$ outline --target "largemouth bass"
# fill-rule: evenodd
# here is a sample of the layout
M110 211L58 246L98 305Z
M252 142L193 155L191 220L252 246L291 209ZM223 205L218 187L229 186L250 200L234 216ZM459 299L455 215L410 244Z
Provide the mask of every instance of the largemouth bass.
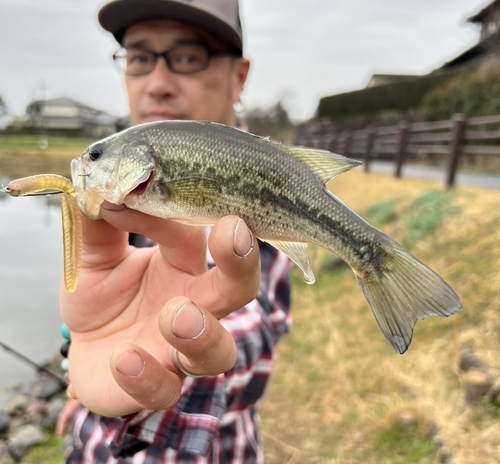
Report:
M315 282L307 251L307 243L313 243L333 252L351 267L384 335L398 353L404 353L411 342L414 327L417 321L432 315L448 316L462 309L460 299L450 286L437 274L389 237L374 228L326 189L326 182L358 165L357 161L322 150L286 145L215 123L187 121L163 121L136 126L92 144L71 166L74 194L80 210L90 219L100 219L100 205L105 201L126 206L150 215L198 226L211 225L225 215L239 215L258 238L269 243L283 252L301 268L308 283Z

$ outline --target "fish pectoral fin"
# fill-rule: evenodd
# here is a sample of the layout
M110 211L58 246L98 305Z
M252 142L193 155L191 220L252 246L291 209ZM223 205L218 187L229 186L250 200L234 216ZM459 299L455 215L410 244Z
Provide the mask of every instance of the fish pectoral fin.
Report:
M211 205L220 196L219 188L213 179L202 177L187 177L167 181L160 186L165 190L166 200L182 205L201 207Z
M271 240L263 240L265 241L285 254L296 264L297 264L304 274L304 279L308 284L312 284L315 282L315 278L308 255L308 244L305 242L294 242Z
M402 247L391 240L385 250L387 254L386 263L383 268L376 272L365 275L356 272L357 280L370 305L378 324L388 341L399 354L403 354L409 347L416 322L430 316L441 316L446 317L459 311L462 307L459 297L451 287L437 274Z
M351 159L338 154L332 153L325 150L321 150L297 146L283 146L289 154L307 166L319 177L324 185L339 175L350 170L355 167L361 165L362 163L356 160Z

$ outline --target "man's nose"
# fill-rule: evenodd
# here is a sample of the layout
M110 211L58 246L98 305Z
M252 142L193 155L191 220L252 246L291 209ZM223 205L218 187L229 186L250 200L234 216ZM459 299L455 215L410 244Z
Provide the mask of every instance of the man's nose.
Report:
M158 97L169 96L174 94L176 89L176 74L171 71L168 66L165 57L161 56L157 60L154 68L148 76L148 93L153 96Z

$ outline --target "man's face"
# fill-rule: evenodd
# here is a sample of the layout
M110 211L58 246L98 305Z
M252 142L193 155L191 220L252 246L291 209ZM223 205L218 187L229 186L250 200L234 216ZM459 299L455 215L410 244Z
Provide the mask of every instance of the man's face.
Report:
M247 59L228 56L213 56L206 70L192 74L177 74L169 70L163 57L158 59L155 68L150 74L139 76L124 76L128 93L131 121L134 125L153 121L175 119L206 120L230 125L234 124L233 104L238 100L248 73L249 63ZM227 48L215 38L196 27L170 20L150 20L133 25L126 32L123 42L124 46L142 47L146 50L160 53L182 43L195 43L204 45L210 50L221 50Z

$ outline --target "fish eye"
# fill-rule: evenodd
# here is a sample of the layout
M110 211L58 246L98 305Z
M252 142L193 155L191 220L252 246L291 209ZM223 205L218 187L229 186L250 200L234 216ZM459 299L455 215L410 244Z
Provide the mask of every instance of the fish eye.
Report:
M94 147L89 152L89 156L92 161L95 161L99 159L102 154L102 152L100 148Z

